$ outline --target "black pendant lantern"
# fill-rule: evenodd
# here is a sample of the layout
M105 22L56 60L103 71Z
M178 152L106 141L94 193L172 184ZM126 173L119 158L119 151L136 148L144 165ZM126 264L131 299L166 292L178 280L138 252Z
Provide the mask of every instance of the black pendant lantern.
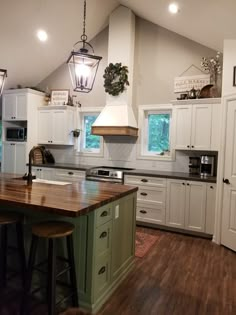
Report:
M91 91L93 87L100 60L103 58L95 55L94 54L94 50L92 46L87 41L87 36L85 33L86 8L86 7L86 0L84 2L84 14L83 29L83 33L81 36L81 40L75 43L74 47L79 44L83 46L77 51L73 50L70 55L67 61L71 78L74 91L79 92L87 93Z
M7 77L7 70L1 69L0 70L0 96L1 96L3 89L6 77Z

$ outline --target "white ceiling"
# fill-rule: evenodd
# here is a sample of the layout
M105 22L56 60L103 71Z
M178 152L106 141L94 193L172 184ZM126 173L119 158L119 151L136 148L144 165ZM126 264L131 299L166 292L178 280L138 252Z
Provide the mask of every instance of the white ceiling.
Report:
M8 78L6 88L14 87L18 84L25 86L35 86L66 60L75 42L79 40L82 30L83 0L23 0L19 1L11 0L0 0L1 15L0 24L0 68L8 69ZM236 24L235 20L236 0L176 0L181 8L178 14L173 16L168 13L167 8L169 1L163 0L87 0L87 13L86 32L89 40L98 34L108 23L108 16L118 5L122 4L132 9L136 15L191 39L213 49L223 51L223 38L236 38ZM38 28L44 28L49 33L49 39L46 43L42 43L37 40L35 34Z

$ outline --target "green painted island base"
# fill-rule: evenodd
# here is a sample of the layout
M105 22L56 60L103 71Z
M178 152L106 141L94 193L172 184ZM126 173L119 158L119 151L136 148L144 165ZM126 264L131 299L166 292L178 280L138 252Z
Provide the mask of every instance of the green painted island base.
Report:
M95 314L127 275L133 266L135 250L135 229L136 207L136 192L131 194L99 208L84 215L73 218L56 214L46 214L37 210L2 206L1 205L0 210L7 209L24 213L25 217L24 228L25 235L26 253L28 256L31 237L31 223L47 220L61 220L73 223L75 227L73 234L74 242L74 251L76 266L77 282L79 290L79 298L81 307ZM47 249L43 243L38 260L41 261L47 256ZM63 241L58 241L58 247L61 253L66 256L65 245Z

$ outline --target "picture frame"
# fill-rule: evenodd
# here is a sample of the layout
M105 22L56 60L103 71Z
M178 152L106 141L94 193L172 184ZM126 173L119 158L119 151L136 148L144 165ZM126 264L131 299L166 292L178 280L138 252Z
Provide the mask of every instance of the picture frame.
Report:
M234 66L233 69L233 86L236 86L236 66Z
M51 105L57 105L61 106L63 105L67 105L69 100L69 94L70 90L68 89L57 89L55 90L51 90Z

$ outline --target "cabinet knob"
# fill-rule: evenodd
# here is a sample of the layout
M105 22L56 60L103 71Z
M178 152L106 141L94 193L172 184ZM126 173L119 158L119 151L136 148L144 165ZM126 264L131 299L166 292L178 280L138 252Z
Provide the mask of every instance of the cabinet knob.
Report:
M223 177L223 183L227 184L231 184L230 183L228 179L224 179Z
M193 148L194 148L193 144L192 147Z
M144 192L141 192L140 195L145 196L149 195L148 194Z
M98 272L99 275L103 274L106 270L106 267L104 265Z
M183 185L185 185L184 181L182 184Z
M146 179L141 179L142 182L148 182L148 180Z
M188 186L191 184L187 183L187 187Z
M140 213L145 214L148 212L144 210L140 210Z
M190 145L187 145L187 148L190 148Z
M107 232L105 231L101 233L100 238L105 238L107 236Z
M103 217L108 216L108 212L107 211L103 211L100 216Z
M209 187L212 189L214 189L214 187L212 186Z

